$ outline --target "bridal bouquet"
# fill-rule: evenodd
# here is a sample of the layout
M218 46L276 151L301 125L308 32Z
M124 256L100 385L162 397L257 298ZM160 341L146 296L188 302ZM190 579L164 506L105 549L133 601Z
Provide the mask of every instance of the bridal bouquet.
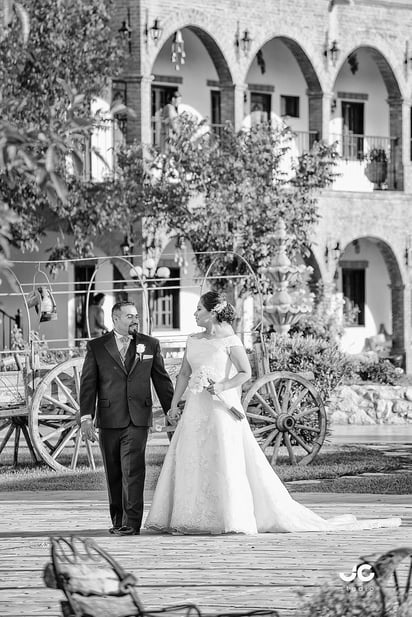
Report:
M212 384L216 382L216 373L212 367L202 366L194 372L191 377L188 384L188 389L194 393L200 393ZM220 395L221 394L215 394L215 395L235 417L236 419L240 420L244 418L245 414L233 406L228 405Z

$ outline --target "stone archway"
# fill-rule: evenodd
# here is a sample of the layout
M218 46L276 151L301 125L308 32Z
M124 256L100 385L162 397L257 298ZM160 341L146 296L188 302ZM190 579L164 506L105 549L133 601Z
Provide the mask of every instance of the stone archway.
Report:
M253 58L248 67L246 74L246 83L250 83L251 75L253 71L253 66L259 55L266 55L268 48L272 47L272 55L274 52L273 45L280 43L288 50L295 61L306 86L302 94L302 101L307 95L308 107L308 123L305 129L320 139L323 133L323 101L324 95L321 83L312 61L307 53L296 39L281 33L272 37L263 42L260 48ZM257 85L259 89L259 82Z
M384 260L390 277L391 303L392 310L393 348L393 353L405 353L405 328L404 324L405 312L405 286L403 282L401 273L398 262L392 249L385 241L378 240L376 244L380 251Z

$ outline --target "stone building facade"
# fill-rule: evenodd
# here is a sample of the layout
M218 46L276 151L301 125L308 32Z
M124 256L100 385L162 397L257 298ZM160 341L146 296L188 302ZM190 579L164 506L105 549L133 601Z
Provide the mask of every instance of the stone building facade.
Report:
M258 112L261 118L287 122L296 133L296 149L298 153L310 147L315 138L337 143L340 154L339 176L331 189L322 194L319 204L321 216L318 227L314 230L311 262L318 278L333 285L345 304L348 319L343 343L347 350L355 353L367 348L368 341L381 330L392 335L392 353L403 355L408 370L412 369L411 325L412 207L411 142L412 43L412 4L407 0L266 0L254 4L248 0L181 0L171 3L166 0L116 0L116 29L125 23L130 52L123 75L113 84L127 93L127 104L137 111L136 119L127 121L127 139L152 143L158 139L159 116L170 92L178 87L185 108L210 121L211 128L230 120L237 129L254 123L254 113ZM383 160L383 178L373 176L373 153ZM182 42L185 54L182 64Z

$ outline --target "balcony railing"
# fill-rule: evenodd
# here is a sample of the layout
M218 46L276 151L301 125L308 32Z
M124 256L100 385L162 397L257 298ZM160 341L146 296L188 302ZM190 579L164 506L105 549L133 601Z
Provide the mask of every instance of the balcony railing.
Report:
M365 174L368 163L372 160L368 157L373 151L377 151L381 152L381 157L386 158L387 168L387 178L383 186L378 187L383 189L395 190L399 189L399 178L398 167L400 163L398 159L397 146L398 139L395 137L389 137L365 135L349 133L343 133L339 134L330 134L330 142L336 142L339 155L345 161L358 161L364 164L365 168Z

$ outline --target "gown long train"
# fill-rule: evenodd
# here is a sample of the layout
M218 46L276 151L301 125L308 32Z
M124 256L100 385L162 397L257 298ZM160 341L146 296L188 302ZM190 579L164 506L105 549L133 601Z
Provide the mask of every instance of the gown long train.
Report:
M189 534L212 534L235 533L253 534L265 532L292 532L369 529L380 527L397 527L402 521L398 518L358 520L354 515L345 515L326 520L293 499L271 466L255 439L246 419L237 420L223 403L203 389L202 381L206 375L217 381L230 377L236 372L229 358L230 347L243 345L236 335L218 339L208 339L190 335L187 344L187 358L192 370L185 408L169 447L157 485L145 527L162 532ZM239 389L223 391L222 396L227 404L242 409Z

